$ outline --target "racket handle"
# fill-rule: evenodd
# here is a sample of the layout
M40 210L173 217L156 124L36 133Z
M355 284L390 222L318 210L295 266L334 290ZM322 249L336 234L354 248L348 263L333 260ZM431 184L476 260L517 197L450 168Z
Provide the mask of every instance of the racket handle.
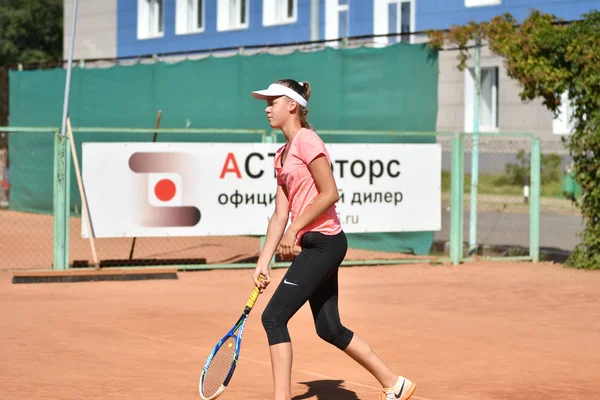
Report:
M260 294L260 290L259 288L255 286L248 301L246 306L246 310L249 312L253 307L257 299ZM266 278L262 273L258 278L259 282L260 282L266 279Z
M253 290L251 295L247 303L246 308L248 309L252 309L260 293L258 286L257 288L256 286Z

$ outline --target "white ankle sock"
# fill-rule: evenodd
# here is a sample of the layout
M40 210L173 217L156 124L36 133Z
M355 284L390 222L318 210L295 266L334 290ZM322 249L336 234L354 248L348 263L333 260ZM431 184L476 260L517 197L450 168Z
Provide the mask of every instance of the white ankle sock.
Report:
M396 383L393 387L389 388L387 388L383 389L387 392L392 392L398 389L401 385L404 379L402 376L399 376Z

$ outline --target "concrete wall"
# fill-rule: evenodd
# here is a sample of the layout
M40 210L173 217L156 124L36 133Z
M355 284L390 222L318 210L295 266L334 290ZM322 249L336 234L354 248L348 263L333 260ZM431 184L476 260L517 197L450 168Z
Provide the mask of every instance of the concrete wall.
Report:
M491 66L499 66L498 87L498 132L530 132L540 139L542 153L555 153L562 156L561 171L566 168L571 159L566 148L561 141L561 136L554 134L552 129L553 115L538 99L524 104L519 95L520 89L516 81L509 77L503 63L502 59L492 54L488 48L483 48L481 58L482 67ZM437 130L444 132L459 132L465 130L465 71L458 71L458 51L441 51L439 57L438 106ZM520 149L528 153L531 146L530 140L525 138L496 138L482 135L479 142L479 172L485 174L499 174L505 171L506 164L517 162L516 155ZM451 168L451 143L448 137L439 137L438 142L442 145L443 151L442 167L446 172ZM467 173L471 171L471 157L472 141L465 138L464 149L464 166ZM467 64L473 66L473 52Z
M530 132L537 136L550 151L565 152L561 143L561 136L553 134L552 127L553 117L551 112L544 107L540 99L525 103L520 98L520 89L516 81L508 76L502 59L492 54L488 48L482 48L481 66L499 66L498 89L498 131L503 132ZM465 72L458 70L457 51L441 51L439 59L438 114L437 129L441 131L460 131L465 129ZM468 66L473 66L473 56L468 61Z
M500 0L494 5L474 7L465 7L465 0L418 0L417 5L416 30L446 29L455 24L461 25L473 21L479 22L491 20L495 16L508 12L519 21L523 21L534 8L546 13L553 14L565 20L577 20L592 9L600 9L600 0L554 0L550 1L534 0ZM483 49L482 54L482 65L495 65L499 67L498 123L500 132L531 132L542 140L542 152L548 153L552 152L567 156L567 152L561 141L561 136L553 133L553 116L542 104L541 99L526 103L522 102L519 95L520 90L517 83L508 77L501 59L492 55L488 49ZM458 61L456 51L445 51L440 53L439 66L440 70L439 81L439 106L437 128L443 131L459 131L465 129L465 75L456 68ZM492 146L491 151L500 151Z
M112 58L117 56L117 0L78 0L78 4L74 51L74 59L79 59ZM73 0L64 0L64 33L63 37L64 43L64 59L67 60L70 50L71 34L73 14Z

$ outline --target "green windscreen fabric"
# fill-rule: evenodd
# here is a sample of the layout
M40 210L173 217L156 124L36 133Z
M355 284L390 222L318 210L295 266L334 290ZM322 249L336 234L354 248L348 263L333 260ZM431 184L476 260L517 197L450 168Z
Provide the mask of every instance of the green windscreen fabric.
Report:
M424 45L409 45L401 43L387 48L329 49L310 53L296 52L286 55L268 55L218 57L169 63L157 63L94 69L73 68L69 104L69 113L73 127L104 127L153 128L158 110L162 110L161 128L270 129L264 114L265 103L251 98L251 91L264 88L277 79L291 78L310 82L313 92L310 100L308 120L318 130L378 130L435 131L437 112L438 58ZM29 212L52 213L54 139L50 133L16 133L9 136L12 187L10 209ZM61 124L66 72L62 69L10 72L10 126L50 126L59 128ZM393 251L405 250L426 255L434 238L432 232L348 235L352 247ZM158 141L236 142L259 142L260 134L201 134L159 135ZM81 143L85 141L152 141L152 134L77 133L76 145L81 163ZM435 137L347 136L323 136L328 142L399 142L428 143L435 142ZM82 210L73 168L71 168L71 210Z

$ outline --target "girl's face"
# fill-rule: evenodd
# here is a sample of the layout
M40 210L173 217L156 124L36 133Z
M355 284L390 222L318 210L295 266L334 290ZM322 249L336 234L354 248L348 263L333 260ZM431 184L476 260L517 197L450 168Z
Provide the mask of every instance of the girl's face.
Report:
M276 129L284 126L292 114L291 113L292 109L292 105L286 96L280 96L282 97L270 98L267 101L267 107L265 108L265 112L269 121L271 127Z

